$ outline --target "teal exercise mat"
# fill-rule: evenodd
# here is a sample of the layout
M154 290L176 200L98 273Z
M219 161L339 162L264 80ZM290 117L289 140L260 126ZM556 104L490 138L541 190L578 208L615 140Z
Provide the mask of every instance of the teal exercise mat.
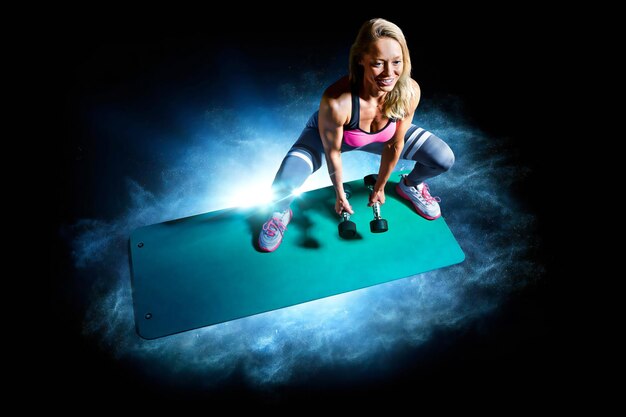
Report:
M410 276L462 262L464 254L443 218L429 221L417 215L409 202L398 197L395 192L396 182L390 181L386 188L386 202L381 209L381 214L388 222L388 232L371 234L369 224L373 217L372 209L367 206L369 192L361 180L351 182L352 194L350 201L355 212L351 219L357 225L357 236L349 241L338 235L339 216L334 212L335 195L332 186L303 193L291 204L294 216L288 227L282 245L273 253L264 253L257 250L258 234L269 213L261 208L237 208L220 210L136 229L130 236L130 249L134 311L137 332L142 338L151 339L269 311Z

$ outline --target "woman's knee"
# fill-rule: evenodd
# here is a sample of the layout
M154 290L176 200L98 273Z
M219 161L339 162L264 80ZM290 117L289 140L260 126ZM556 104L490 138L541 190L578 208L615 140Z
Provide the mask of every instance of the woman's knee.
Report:
M425 142L420 149L419 155L416 155L418 161L441 173L449 170L455 164L455 156L452 150L448 144L438 137L432 134Z
M442 172L445 172L452 168L455 162L455 155L452 150L448 145L444 143L445 146L443 150L440 152L436 161L439 168Z

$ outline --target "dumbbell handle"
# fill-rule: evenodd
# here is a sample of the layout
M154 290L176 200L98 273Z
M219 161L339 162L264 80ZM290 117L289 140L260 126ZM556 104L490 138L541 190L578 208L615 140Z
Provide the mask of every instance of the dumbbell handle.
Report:
M375 219L379 219L381 218L380 209L380 204L381 203L377 202L372 205L372 207ZM374 189L372 185L371 185L367 187L370 191L372 194Z
M380 209L380 204L381 203L377 202L372 205L372 207L375 219L379 219L381 218Z
M343 219L343 221L349 221L350 219L350 213L346 212L348 211L343 211L341 215Z

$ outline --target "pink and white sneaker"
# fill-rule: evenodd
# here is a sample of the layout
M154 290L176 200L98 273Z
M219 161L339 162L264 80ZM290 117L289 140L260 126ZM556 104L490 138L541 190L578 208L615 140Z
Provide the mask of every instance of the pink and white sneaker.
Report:
M402 178L396 187L396 192L402 197L410 201L413 205L419 215L429 220L435 220L441 216L441 211L438 203L441 201L439 197L432 197L429 192L429 188L427 184L423 182L414 186L409 186L405 184L406 175L402 175Z
M283 211L277 211L273 213L269 220L265 222L260 233L258 242L260 250L267 252L272 252L276 250L281 243L288 224L292 218L293 214L291 209L289 208Z

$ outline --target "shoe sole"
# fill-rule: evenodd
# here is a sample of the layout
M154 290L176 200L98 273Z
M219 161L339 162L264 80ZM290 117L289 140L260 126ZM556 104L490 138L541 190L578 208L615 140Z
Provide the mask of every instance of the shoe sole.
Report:
M433 217L426 214L418 207L408 195L404 192L400 186L400 184L397 184L396 189L397 194L398 194L403 198L409 201L413 206L418 214L422 217L428 220L435 220L440 217L441 217L441 213L438 215Z
M266 252L269 253L274 251L279 247L282 242L282 238L281 240L277 245L272 248L267 248L263 247L259 237L258 245L259 243L259 248L262 252Z
M282 242L284 237L284 232L283 234L283 238L280 239L280 240L274 247L270 248L266 248L262 246L261 239L259 235L258 241L258 245L260 250L264 252L269 253L274 251L279 247ZM288 223L286 224L288 225L291 221L293 217L293 213L291 209L289 209L290 211L290 218ZM286 225L285 227L285 231L287 230L287 226Z

